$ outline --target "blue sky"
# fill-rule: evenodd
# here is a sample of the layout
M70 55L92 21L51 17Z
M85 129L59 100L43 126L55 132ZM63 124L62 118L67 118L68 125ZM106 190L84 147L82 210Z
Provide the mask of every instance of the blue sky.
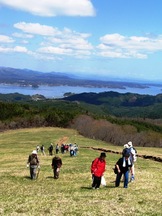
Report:
M45 72L51 72L51 71L72 73L77 75L97 77L115 77L119 79L162 81L162 2L161 0L65 0L42 0L38 1L28 0L0 0L0 66L11 67L23 69L24 68Z

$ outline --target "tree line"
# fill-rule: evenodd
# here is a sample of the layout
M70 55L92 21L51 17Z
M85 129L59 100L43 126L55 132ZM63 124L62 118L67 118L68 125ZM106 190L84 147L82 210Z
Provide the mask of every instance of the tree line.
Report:
M111 122L104 119L95 119L91 116L85 115L81 115L76 117L73 121L72 128L78 130L80 134L89 138L94 139L101 140L103 141L112 143L116 145L122 146L131 140L134 144L135 146L148 147L162 147L162 135L160 132L156 132L156 130L152 130L152 128L145 130L147 129L142 129L142 126L140 131L138 131L135 125L126 124L123 119L123 124L117 124L111 123ZM147 127L149 128L150 123Z
M48 101L29 102L31 103L23 102L19 103L13 102L0 102L0 130L3 131L9 129L14 129L36 127L52 127L73 128L77 130L82 135L90 138L95 139L101 140L106 142L110 142L116 145L122 145L126 143L130 140L137 146L143 146L162 147L162 131L161 120L159 119L123 118L107 115L99 115L94 112L90 111L79 104L67 101L52 101Z

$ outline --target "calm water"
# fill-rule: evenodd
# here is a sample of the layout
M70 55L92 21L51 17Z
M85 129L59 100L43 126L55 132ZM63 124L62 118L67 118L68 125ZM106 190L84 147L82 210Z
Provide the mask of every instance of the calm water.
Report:
M137 88L128 88L124 89L112 88L93 88L83 87L63 86L52 86L54 87L46 86L40 86L37 88L27 87L23 87L12 85L10 85L0 84L0 93L4 94L11 93L18 93L26 95L32 95L39 94L43 95L47 98L62 98L64 94L65 93L70 92L74 93L93 92L97 93L102 92L109 91L113 91L121 93L126 93L126 92L142 94L156 95L160 93L162 93L162 87L159 87L151 86L148 88L143 89Z

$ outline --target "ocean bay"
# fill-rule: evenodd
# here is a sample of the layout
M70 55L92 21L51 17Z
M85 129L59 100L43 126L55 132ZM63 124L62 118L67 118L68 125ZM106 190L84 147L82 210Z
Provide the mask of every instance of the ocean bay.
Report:
M162 86L153 86L151 85L147 88L137 88L125 87L125 89L115 88L103 88L91 87L71 86L63 86L65 85L55 86L41 85L37 88L33 88L32 86L22 86L7 84L0 84L0 92L1 94L18 93L26 95L32 95L39 94L44 96L47 98L63 98L65 93L69 92L78 94L79 93L87 92L87 93L91 92L98 93L108 91L112 91L122 93L128 93L126 92L141 94L155 95L160 94L162 93Z

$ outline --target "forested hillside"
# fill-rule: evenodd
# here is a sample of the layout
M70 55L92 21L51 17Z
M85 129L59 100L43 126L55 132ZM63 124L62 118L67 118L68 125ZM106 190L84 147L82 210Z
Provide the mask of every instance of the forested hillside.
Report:
M49 126L66 128L70 127L78 130L79 133L87 137L113 143L116 145L122 145L130 140L139 146L147 146L162 147L162 123L161 119L162 115L162 95L153 96L132 94L129 93L125 94L121 94L113 92L107 92L99 94L88 94L86 93L69 97L59 100L48 100L40 96L38 101L35 97L25 96L18 94L0 95L0 130L35 127L49 127Z
M129 93L121 93L110 91L111 92L93 93L85 93L72 95L68 97L64 98L64 100L83 103L90 104L98 107L98 110L102 111L103 114L109 115L113 115L117 117L143 118L147 118L156 119L162 118L162 94L159 94L155 96L148 95L144 95Z

